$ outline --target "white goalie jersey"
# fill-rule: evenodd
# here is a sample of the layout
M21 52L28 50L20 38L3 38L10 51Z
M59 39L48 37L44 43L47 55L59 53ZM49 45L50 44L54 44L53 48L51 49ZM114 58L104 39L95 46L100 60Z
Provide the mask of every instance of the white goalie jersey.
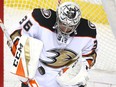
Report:
M94 65L96 58L96 50L97 46L96 33L96 28L94 24L87 20L83 18L81 18L80 23L76 30L77 32L77 34L72 33L69 37L64 40L66 41L62 43L62 37L58 36L57 34L58 30L57 32L53 27L55 25L56 19L56 12L50 9L46 10L47 9L42 9L36 8L38 9L34 9L32 13L24 17L19 23L15 31L11 34L11 38L13 39L17 36L25 36L32 37L39 40L43 43L43 47L39 57L38 55L38 60L39 62L37 67L43 66L41 67L43 67L45 71L44 74L42 74L37 70L35 76L36 79L40 86L41 87L60 87L57 83L55 79L58 74L59 71L66 66L68 66L78 59L76 58L79 54L80 52L82 53L82 57L88 62L88 68L89 68Z

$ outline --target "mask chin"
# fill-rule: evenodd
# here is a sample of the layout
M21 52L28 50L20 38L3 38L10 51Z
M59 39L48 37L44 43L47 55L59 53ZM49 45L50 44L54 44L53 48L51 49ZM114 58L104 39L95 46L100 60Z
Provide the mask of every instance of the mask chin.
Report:
M64 24L61 22L60 21L57 17L55 25L54 24L53 29L57 30L56 31L56 34L57 40L59 44L66 44L68 39L70 38L70 33L71 35L74 31L74 34L77 34L76 29L78 27L78 23L77 25L69 26L68 25L70 24ZM64 30L63 31L63 29L64 29Z
M76 28L76 26L68 26L71 24L64 24L59 20L57 18L57 31L60 32L62 33L60 34L69 35L74 32L74 31Z
M66 44L68 39L70 36L67 34L65 34L60 31L55 35L57 36L57 40L59 44Z

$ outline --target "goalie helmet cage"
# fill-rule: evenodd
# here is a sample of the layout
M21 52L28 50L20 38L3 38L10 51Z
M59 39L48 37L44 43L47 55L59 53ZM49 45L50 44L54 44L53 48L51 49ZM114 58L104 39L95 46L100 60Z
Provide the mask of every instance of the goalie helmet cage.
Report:
M116 26L115 24L116 18L115 20L116 15L115 11L116 7L116 0L75 0L4 0L4 21L6 28L7 28L9 33L14 29L13 26L25 15L31 12L33 8L39 7L46 8L52 8L54 11L58 5L58 1L62 1L59 3L62 3L66 1L73 1L79 4L80 7L82 12L82 17L85 18L89 19L91 21L96 25L97 29L98 48L98 54L97 58L96 63L89 73L90 73L90 79L88 82L88 83L87 87L115 87L116 85L116 44L116 38L114 34L116 34L116 29L115 31ZM6 39L4 36L4 43L5 41L4 48L4 87L19 87L20 83L17 78L17 77L11 74L10 71L9 67L11 67L12 61L12 56L8 47L6 44Z

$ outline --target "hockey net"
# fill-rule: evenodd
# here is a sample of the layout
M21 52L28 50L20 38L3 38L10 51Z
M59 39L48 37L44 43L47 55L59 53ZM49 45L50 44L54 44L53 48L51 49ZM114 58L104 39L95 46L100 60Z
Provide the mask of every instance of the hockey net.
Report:
M98 48L98 54L95 66L94 65L93 69L100 71L108 72L109 73L113 72L114 74L116 71L116 40L115 36L112 31L110 24L108 21L107 15L102 4L101 0L61 0L61 3L67 1L73 1L78 3L81 9L82 13L82 17L85 18L89 19L91 21L96 25L97 29ZM12 31L13 27L11 27L15 25L15 23L19 20L25 15L29 13L34 9L32 8L39 8L37 7L46 8L51 8L55 10L58 4L58 0L4 0L4 21L5 25L8 30L8 31ZM4 51L5 55L4 61L5 59L4 72L5 82L3 83L7 84L5 87L9 84L8 83L11 85L12 84L12 86L9 86L8 87L18 87L15 82L15 84L10 83L8 82L12 80L9 78L8 78L9 66L10 60L12 56L9 50L7 50L8 48L9 47L5 45L5 49ZM6 43L6 38L5 41Z

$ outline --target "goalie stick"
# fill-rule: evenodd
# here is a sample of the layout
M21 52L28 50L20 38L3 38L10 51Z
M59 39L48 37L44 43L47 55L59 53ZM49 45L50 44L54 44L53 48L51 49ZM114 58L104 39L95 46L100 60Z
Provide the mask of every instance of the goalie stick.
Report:
M3 23L2 22L1 18L0 20L0 26L5 35L7 39L9 48L11 48L13 44L12 39L11 40L10 36L7 31Z
M9 34L3 23L1 19L0 20L0 26L7 39L7 43L9 48L12 48L13 44L13 43L12 39L11 39ZM37 83L36 79L32 79L31 81L30 78L28 82L27 80L28 85L31 87L39 87L38 83ZM27 78L27 77L26 76L26 78Z

